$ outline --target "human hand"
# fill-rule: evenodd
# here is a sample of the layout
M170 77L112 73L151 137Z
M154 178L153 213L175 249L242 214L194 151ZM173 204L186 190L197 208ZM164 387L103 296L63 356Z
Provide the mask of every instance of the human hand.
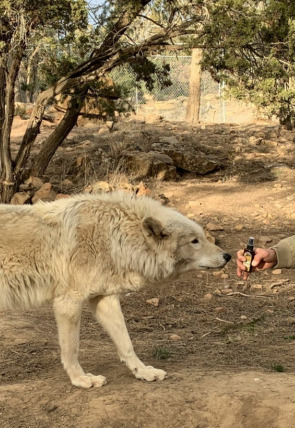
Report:
M254 250L255 254L251 264L251 272L257 271L264 270L271 268L277 264L277 259L276 252L272 249L268 249L256 248ZM244 250L239 250L237 253L237 257L236 261L237 265L237 273L238 277L242 277L246 281L250 273L246 272L246 268L243 263L246 259L243 254L244 254Z

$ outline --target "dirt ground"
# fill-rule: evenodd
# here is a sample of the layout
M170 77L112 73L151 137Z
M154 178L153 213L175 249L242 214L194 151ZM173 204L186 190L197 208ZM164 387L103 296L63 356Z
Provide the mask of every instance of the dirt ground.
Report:
M237 249L244 247L249 236L254 236L258 246L269 246L294 233L295 211L295 166L293 134L270 124L202 126L190 130L186 124L129 122L119 125L113 133L101 132L98 127L75 128L55 157L55 162L48 172L48 178L67 178L67 172L63 164L63 171L55 169L68 156L73 160L83 148L84 152L103 141L104 146L112 139L112 148L122 140L133 143L136 134L137 144L148 135L149 140L156 141L160 135L173 135L189 144L199 145L202 150L220 159L225 166L219 172L202 177L192 174L184 174L178 181L147 183L155 196L164 195L169 204L211 229L210 233L221 247L233 255L233 259L222 272L200 271L188 274L167 286L147 289L122 296L122 307L136 352L144 362L167 371L169 377L162 382L148 383L135 380L127 368L119 363L114 347L107 335L95 322L85 308L81 330L80 362L86 371L108 377L108 384L100 389L83 390L72 387L60 363L56 328L51 307L46 307L27 312L2 312L0 326L0 428L45 428L49 427L132 428L294 428L295 421L295 269L274 272L256 273L245 283L236 276L234 257ZM16 142L22 133L16 125L14 138ZM74 142L91 141L77 149ZM39 140L50 131L45 126ZM146 301L156 298L156 305Z

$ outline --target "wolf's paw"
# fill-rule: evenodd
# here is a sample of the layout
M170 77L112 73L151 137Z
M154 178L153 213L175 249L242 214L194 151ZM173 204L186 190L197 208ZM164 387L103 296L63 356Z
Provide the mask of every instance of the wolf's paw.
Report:
M107 382L107 379L103 376L95 376L91 373L87 373L87 374L79 376L71 381L74 386L85 388L98 387L104 386Z
M163 380L167 377L167 373L161 369L157 369L151 366L146 366L142 368L137 368L133 370L133 373L137 379L145 380L150 382L153 381L159 380Z

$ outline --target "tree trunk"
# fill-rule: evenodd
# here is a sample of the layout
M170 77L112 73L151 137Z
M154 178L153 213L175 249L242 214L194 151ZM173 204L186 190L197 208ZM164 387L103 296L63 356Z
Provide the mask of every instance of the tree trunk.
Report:
M192 125L197 125L199 122L200 109L201 87L201 67L202 53L202 49L196 48L192 50L191 67L190 72L189 91L189 95L186 114L186 121Z
M13 169L13 164L11 156L10 139L12 125L15 107L14 103L15 101L15 84L24 50L24 44L20 42L11 59L11 60L8 76L5 72L5 112L1 136L1 152L2 158L1 185L1 201L5 203L9 203L14 193L17 184Z
M29 173L32 176L40 176L44 174L47 167L53 156L58 148L70 132L76 123L87 92L85 89L77 98L76 94L71 100L68 107L64 117L53 132L47 139L44 144L41 150L35 159Z
M6 82L4 65L0 63L0 142L2 142L3 129L5 116L5 92ZM3 167L3 151L2 144L0 144L0 176L2 175Z

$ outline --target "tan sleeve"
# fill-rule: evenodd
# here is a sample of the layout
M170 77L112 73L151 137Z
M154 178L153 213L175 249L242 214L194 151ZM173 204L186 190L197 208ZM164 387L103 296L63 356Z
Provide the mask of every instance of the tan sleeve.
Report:
M295 269L295 235L281 240L279 243L272 247L275 251L277 255L277 257L278 263L273 267L278 268L289 268L294 267Z

